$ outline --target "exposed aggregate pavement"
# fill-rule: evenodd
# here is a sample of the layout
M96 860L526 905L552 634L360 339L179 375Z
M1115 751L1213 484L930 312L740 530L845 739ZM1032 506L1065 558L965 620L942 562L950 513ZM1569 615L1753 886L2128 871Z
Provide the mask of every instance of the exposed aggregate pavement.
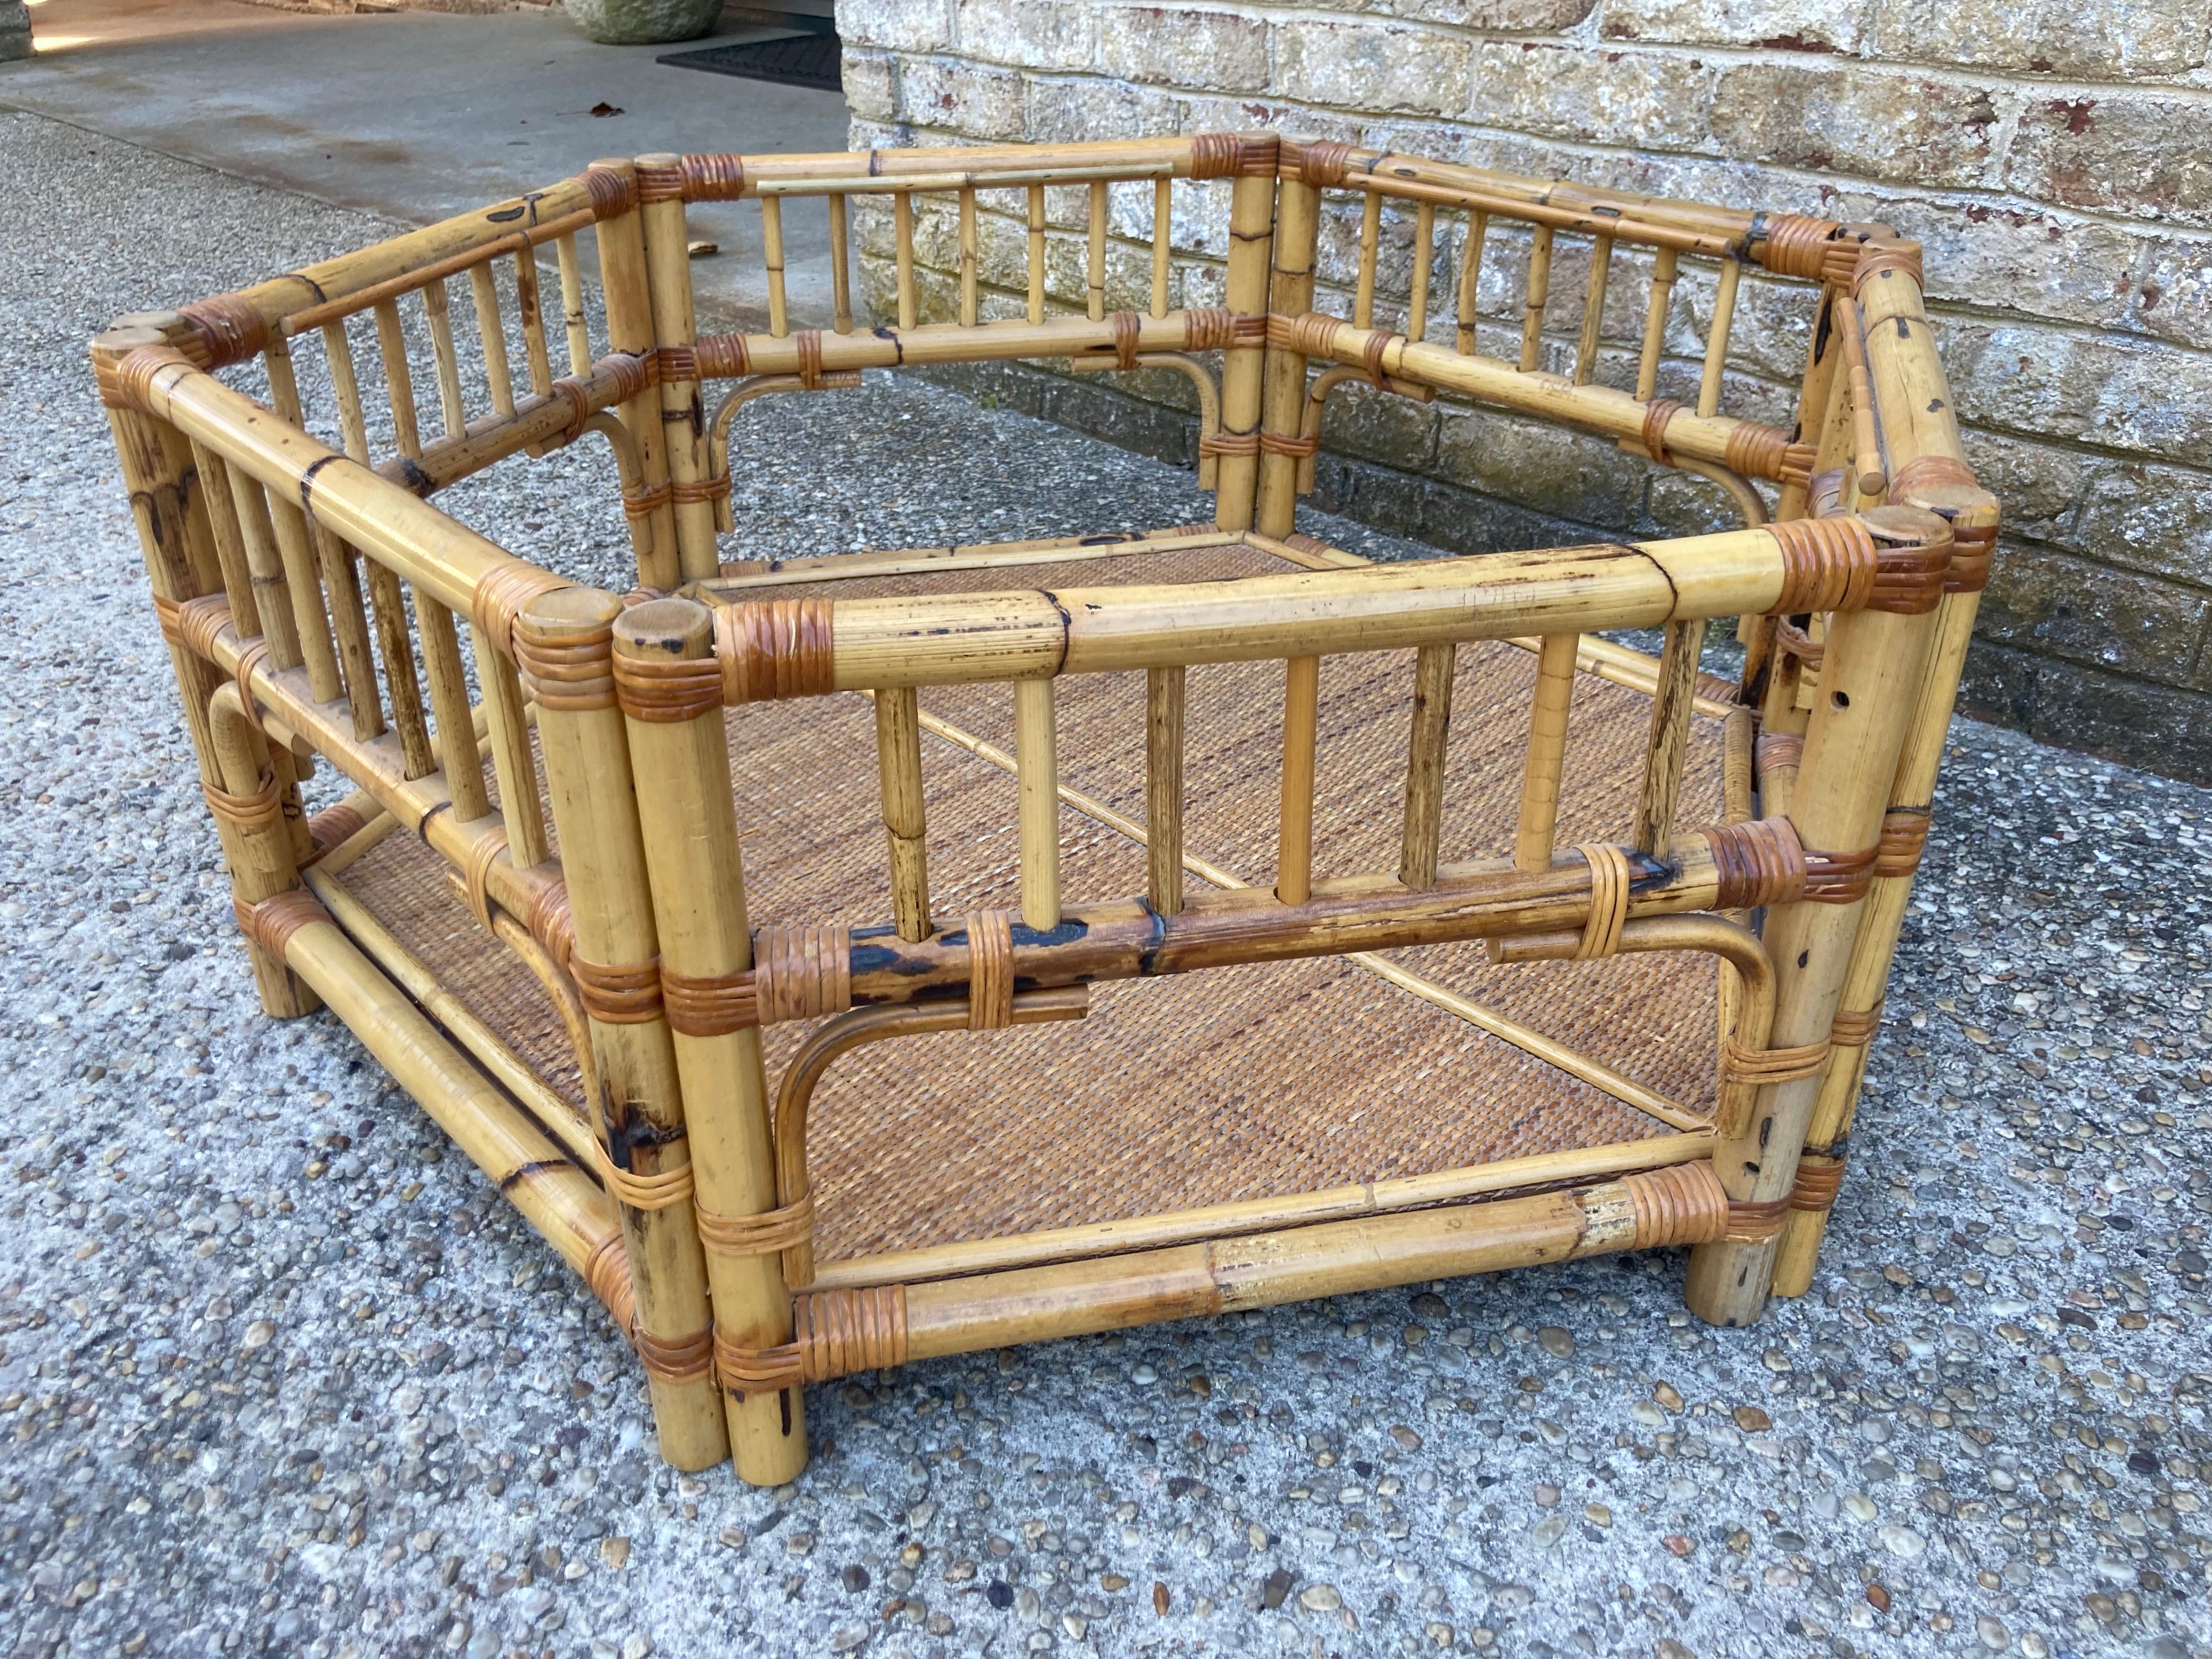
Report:
M0 1061L15 1086L0 1134L0 1650L17 1654L673 1654L1261 1653L2197 1655L2212 1651L2207 1267L2212 793L1960 723L1828 1251L1813 1292L1748 1331L1710 1331L1681 1310L1678 1261L1601 1261L923 1364L812 1392L813 1467L773 1494L658 1463L635 1364L596 1304L329 1017L273 1024L255 1006L82 343L111 315L212 293L389 233L390 226L26 116L0 115L0 170L19 212L0 236L0 639L10 708L0 727ZM1187 522L1204 509L1184 475L936 387L884 382L856 404L792 399L747 411L736 462L744 550L793 553ZM500 469L450 497L463 517L558 568L628 583L603 454Z

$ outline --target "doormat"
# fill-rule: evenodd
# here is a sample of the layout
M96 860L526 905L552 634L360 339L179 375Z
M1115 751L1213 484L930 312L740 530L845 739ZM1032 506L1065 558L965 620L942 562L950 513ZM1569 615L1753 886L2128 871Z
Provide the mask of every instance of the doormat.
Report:
M775 40L720 46L659 55L657 63L823 91L842 92L842 41L836 34L799 34Z

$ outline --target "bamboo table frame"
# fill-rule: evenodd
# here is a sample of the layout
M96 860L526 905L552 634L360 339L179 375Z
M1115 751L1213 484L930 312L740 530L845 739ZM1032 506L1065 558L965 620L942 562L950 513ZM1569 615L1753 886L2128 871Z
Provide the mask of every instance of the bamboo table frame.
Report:
M1918 248L1882 227L1682 204L1261 133L1097 144L607 161L539 191L212 300L119 319L92 350L262 1002L273 1017L332 1009L604 1299L641 1354L665 1457L773 1485L805 1466L803 1383L912 1358L1603 1252L1690 1244L1689 1306L1730 1325L1809 1283L1911 879L1998 511L1967 469L1921 299ZM818 1263L805 1147L811 1091L842 1054L906 1035L1082 1019L1094 986L1325 956L1349 957L1663 1121L1670 1133L1381 1182ZM726 433L748 401L854 386L865 369L1021 358L1104 373L1168 367L1194 382L1214 523L1140 536L722 565L716 535L732 524ZM1744 524L1717 534L1375 567L1294 533L1329 394L1358 379L1395 396L1463 398L1575 428L1711 483ZM726 708L848 692L872 700L892 914L878 930L750 922L732 804ZM1726 964L1716 1112L1707 1120L1376 953L1478 939L1498 963L1692 951ZM348 887L345 872L397 827L441 859L481 928L538 978L568 1025L592 1114L585 1121ZM1186 676L1194 665L1284 663L1278 850L1272 886L1238 880L1183 845ZM1317 689L1324 656L1415 653L1396 867L1324 878L1313 862ZM593 434L614 452L641 589L618 598L518 559L430 504L453 481ZM1490 640L1536 653L1516 827L1496 858L1448 862L1438 838L1455 653ZM1018 787L1019 908L949 917L932 907L921 742L925 729L1012 775ZM1579 672L1638 689L1651 704L1635 830L1626 844L1554 845L1568 701ZM1146 677L1143 820L1071 787L1059 763L1059 686L1107 672ZM694 320L683 216L700 199L757 203L769 289L765 331L702 337ZM1731 333L1746 278L1794 289L1812 340L1790 428L1725 413ZM1025 567L1231 544L1273 558L1280 573L1206 582L1024 587ZM1063 892L1057 814L1066 805L1146 847L1146 891L1103 903ZM835 326L792 329L781 270L785 204L830 216ZM1696 712L1727 717L1735 811L1711 826L1679 823L1686 737ZM1178 200L1225 192L1228 237L1200 307L1173 241ZM1011 750L927 714L921 690L1010 684ZM347 320L374 327L392 444L377 453ZM1705 624L1741 617L1748 659L1740 687L1699 676ZM309 424L292 357L304 341L325 355L336 442ZM482 397L463 386L448 284L465 276L485 362ZM1517 331L1476 315L1485 258L1520 264ZM424 435L401 306L430 340L441 429ZM1608 339L1604 305L1625 271L1648 288L1638 348ZM987 572L963 591L855 598L855 578ZM763 1066L763 1027L817 1021L776 1087ZM356 793L307 819L299 787L319 760ZM578 233L593 233L607 337L586 325ZM1623 627L1664 629L1656 660L1590 637ZM1587 255L1579 312L1553 281L1563 248ZM1689 284L1709 295L1695 351L1678 351ZM876 281L884 327L856 324L855 275ZM234 390L222 371L258 357L268 402ZM1054 247L1081 264L1079 295L1051 291ZM562 327L548 327L538 259L552 248Z

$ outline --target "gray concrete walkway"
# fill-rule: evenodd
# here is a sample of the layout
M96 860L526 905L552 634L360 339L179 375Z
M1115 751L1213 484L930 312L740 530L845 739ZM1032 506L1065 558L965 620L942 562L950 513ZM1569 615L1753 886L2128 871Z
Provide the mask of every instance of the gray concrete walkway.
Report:
M847 118L841 96L659 64L656 56L675 48L595 46L557 12L318 15L219 0L48 0L36 9L37 58L0 68L0 103L331 203L412 223L427 222L542 185L603 157L674 150L797 152L844 149ZM694 236L718 241L722 254L696 264L702 297L749 313L767 305L757 211L711 204L690 210ZM827 223L796 212L787 228L787 280L801 320L828 319ZM772 37L775 30L735 28L695 46Z

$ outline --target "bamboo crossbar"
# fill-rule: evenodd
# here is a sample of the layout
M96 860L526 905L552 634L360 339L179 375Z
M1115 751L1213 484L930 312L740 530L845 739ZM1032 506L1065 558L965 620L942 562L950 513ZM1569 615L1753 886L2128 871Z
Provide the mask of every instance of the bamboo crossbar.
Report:
M1626 1249L1689 1244L1688 1305L1726 1326L1809 1285L1907 900L1998 513L1968 468L1922 294L1919 247L1882 226L1686 203L1269 133L1208 133L1080 145L600 160L574 179L228 295L118 319L93 360L259 999L273 1018L332 1009L579 1271L639 1351L665 1458L780 1486L805 1464L805 1383L927 1356ZM1375 1180L1372 1146L1290 1182L1172 1182L1128 1208L1072 1185L1058 1207L872 1214L894 1172L808 1166L806 1102L841 1054L903 1036L1052 1067L1062 1041L1095 1067L1174 994L1142 981L1328 957L1352 966L1309 1006L1412 1012L1490 1083L1497 1058L1437 1016L1484 1031L1666 1132L1564 1127L1548 1152ZM865 371L1028 360L1085 374L1170 369L1191 381L1210 526L725 563L745 514L726 453L735 412L766 394L860 387ZM1723 490L1741 530L1379 565L1296 532L1334 392L1357 380L1407 399L1462 398L1588 433ZM817 699L842 691L872 702L873 870L890 925L855 928L749 909L738 816L781 809L736 732L804 730ZM1480 939L1496 975L1667 952L1669 1006L1717 1008L1686 1040L1714 1060L1710 1112L1604 1064L1587 1018L1510 1018L1390 954ZM592 433L611 447L639 589L619 599L513 556L427 499L505 459L541 457ZM1279 771L1273 867L1232 874L1186 844L1224 762L1200 664L1281 661L1280 699L1237 739ZM1394 747L1362 801L1388 815L1386 866L1330 873L1343 793L1334 657L1400 653L1397 711L1359 730ZM767 331L698 335L685 204L757 202ZM1488 782L1504 841L1462 857L1453 700L1470 682L1522 699L1519 778ZM946 758L1012 779L985 844L1018 851L1017 909L968 909L973 869L933 863L947 822L971 835L979 796L938 807ZM496 951L501 981L556 1018L532 1032L458 990L450 958L386 908L436 902L441 882ZM1722 412L1775 305L1811 309L1793 426ZM1080 789L1101 688L1141 722L1142 772L1113 803ZM812 327L788 288L787 198L828 216L832 324ZM1008 747L932 713L928 688L1004 684L1013 704ZM1143 847L1140 897L1069 891L1098 832ZM1634 802L1627 842L1559 844L1594 781ZM878 1102L891 1133L935 1134L930 1062L902 1048L921 1103ZM1729 616L1747 643L1740 688L1699 672L1706 623ZM820 1018L772 1091L759 1027ZM356 792L307 823L301 792L319 755ZM305 406L292 342L320 335L329 406ZM1000 1028L1084 1018L1099 986L1106 1018L994 1049ZM1642 761L1640 775L1595 781L1587 732ZM606 355L593 357L581 231L605 300ZM1177 242L1176 216L1212 223L1227 204L1225 250ZM1656 659L1595 637L1626 627L1665 630ZM1326 1048L1345 1035L1289 1020L1279 1040ZM259 358L265 405L222 377ZM855 253L885 313L855 316ZM1669 355L1686 291L1703 338ZM1353 1084L1340 1124L1382 1122Z

